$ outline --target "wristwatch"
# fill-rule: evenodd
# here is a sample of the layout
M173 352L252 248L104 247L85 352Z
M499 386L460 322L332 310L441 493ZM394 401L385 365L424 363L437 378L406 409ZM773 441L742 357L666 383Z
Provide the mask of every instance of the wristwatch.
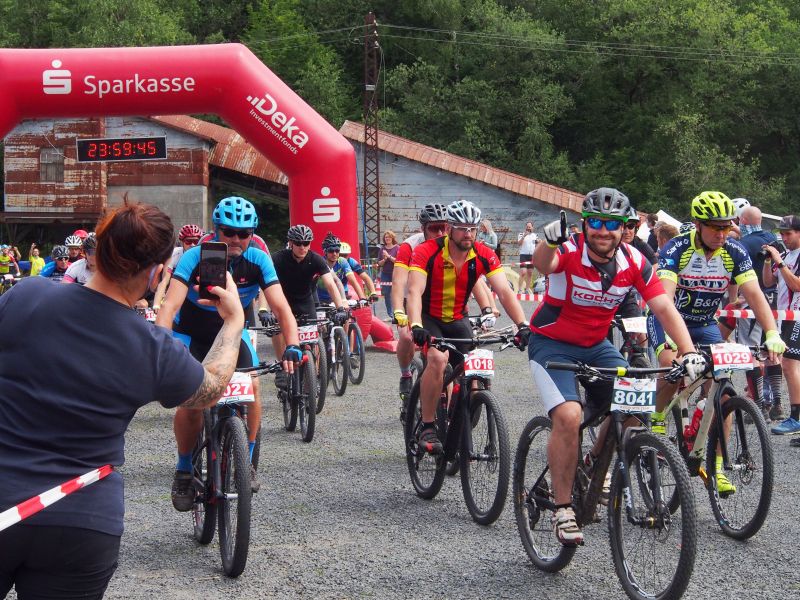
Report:
M784 262L778 262L780 263L776 263L775 266L778 269L780 269L786 266Z

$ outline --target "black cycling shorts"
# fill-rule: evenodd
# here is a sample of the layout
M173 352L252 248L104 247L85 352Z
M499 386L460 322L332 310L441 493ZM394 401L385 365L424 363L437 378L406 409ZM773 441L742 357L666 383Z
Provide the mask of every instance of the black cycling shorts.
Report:
M422 325L434 337L457 338L465 339L472 338L472 329L469 320L466 316L460 320L449 322L444 322L434 318L426 314L422 314ZM462 358L453 352L450 352L448 362L454 367L462 362ZM471 344L467 343L453 344L461 353L466 353L471 349Z

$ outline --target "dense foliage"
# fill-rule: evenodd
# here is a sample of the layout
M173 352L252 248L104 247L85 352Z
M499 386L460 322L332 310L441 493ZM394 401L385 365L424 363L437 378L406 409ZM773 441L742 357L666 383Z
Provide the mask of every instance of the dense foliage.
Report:
M702 189L719 189L732 197L746 196L769 212L781 214L799 209L800 118L795 114L800 80L800 6L792 0L674 0L665 3L638 0L211 0L0 0L0 47L28 47L143 45L241 41L338 128L344 119L361 120L364 18L371 9L378 16L381 52L381 127L397 134L515 172L583 192L603 184L619 187L643 210L665 208L679 217L686 214L687 201Z

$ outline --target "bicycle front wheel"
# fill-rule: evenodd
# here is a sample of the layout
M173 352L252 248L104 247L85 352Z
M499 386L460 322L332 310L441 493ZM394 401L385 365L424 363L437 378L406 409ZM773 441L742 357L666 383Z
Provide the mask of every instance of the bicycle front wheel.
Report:
M320 337L317 341L317 348L316 353L318 357L317 375L318 383L318 392L316 410L317 414L321 413L325 402L328 385L328 363L324 340Z
M770 507L773 487L773 462L772 449L766 424L760 410L747 398L735 396L722 403L723 418L732 415L732 424L730 436L727 442L727 453L731 467L729 471L719 471L733 484L735 491L720 492L716 466L717 448L721 440L718 428L714 425L709 432L706 463L708 474L707 487L714 515L723 532L734 539L745 540L756 534L763 525Z
M608 511L608 522L612 556L616 571L623 588L631 599L679 599L685 591L691 576L695 561L697 529L695 500L685 463L674 445L653 434L641 433L631 438L625 448L625 458L631 486L626 490L623 476L618 463L614 467ZM671 511L668 504L672 494L677 494L678 500L675 510Z
M229 417L224 423L221 438L221 490L223 498L219 506L219 534L220 550L224 572L231 577L238 577L244 570L248 556L250 535L251 505L251 496L250 467L247 438L243 421L237 417Z
M193 451L193 482L198 486L202 486L202 492L196 496L192 510L194 537L199 543L204 545L210 543L214 536L216 521L216 504L211 501L214 492L211 471L211 458L212 454L211 439L211 420L210 411L206 409L203 413L203 428L199 434L197 442Z
M462 443L460 453L460 463L462 488L467 508L474 521L482 525L488 525L497 520L504 509L510 477L510 454L507 427L497 401L491 391L479 390L471 393L469 399L469 421L462 424Z
M279 391L279 395L282 405L282 409L284 421L284 426L286 431L293 431L296 429L298 413L297 404L293 396L294 394L295 384L292 380L294 376L287 373L288 385L287 389Z
M354 341L350 348L349 357L349 361L350 370L348 376L351 383L355 385L359 384L363 381L365 368L365 349L363 337L360 327L356 322L350 322L349 328L350 340Z
M418 436L422 429L422 419L420 399L420 383L418 379L414 385L408 400L408 411L404 429L406 445L406 452L407 464L412 483L417 495L425 499L433 499L441 489L444 480L446 463L442 454L434 456L419 448L417 441Z
M349 346L345 332L342 327L338 326L333 329L331 334L333 339L333 350L329 367L334 390L336 396L341 396L345 393L349 377L350 366L349 355Z
M553 512L550 507L555 502L548 464L547 450L552 427L551 419L539 415L527 423L520 437L515 454L513 473L513 498L515 519L523 546L531 562L538 568L546 572L554 573L559 571L569 564L576 551L576 547L568 547L561 544L554 535L551 520Z
M300 387L297 405L298 407L302 440L307 443L312 441L314 434L315 428L317 389L317 379L313 353L309 350L304 350L304 361L300 366Z

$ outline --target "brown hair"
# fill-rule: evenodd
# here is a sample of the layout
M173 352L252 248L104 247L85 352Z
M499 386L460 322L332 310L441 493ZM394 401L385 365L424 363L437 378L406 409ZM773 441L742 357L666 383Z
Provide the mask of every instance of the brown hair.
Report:
M678 229L672 225L666 223L662 223L659 227L656 234L658 240L663 240L664 244L678 235Z
M397 238L395 233L391 230L385 230L383 234L382 239L386 237L385 236L389 235L391 237L392 241L393 244L397 244Z
M97 268L107 279L120 283L134 276L144 269L167 261L171 255L175 241L174 228L169 216L155 206L139 203L129 205L126 193L123 205L108 212L98 224L96 230L97 245L96 256Z

